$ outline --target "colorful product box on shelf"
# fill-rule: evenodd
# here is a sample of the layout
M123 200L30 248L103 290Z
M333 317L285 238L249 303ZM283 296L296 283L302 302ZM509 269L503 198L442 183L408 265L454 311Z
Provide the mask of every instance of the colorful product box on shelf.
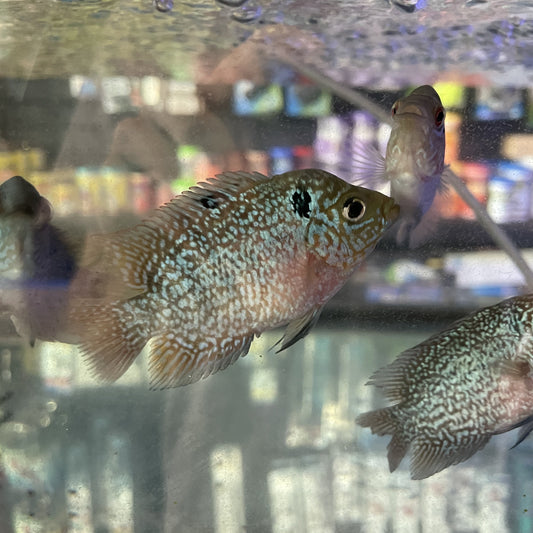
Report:
M456 161L451 163L450 167L453 172L463 180L470 191L482 205L486 205L487 201L488 187L488 182L491 172L491 166L486 163ZM459 195L453 187L450 186L445 189L442 194L438 194L435 199L435 208L440 215L445 218L453 218L474 219L475 215L470 208Z
M294 165L292 149L289 147L274 147L269 151L270 159L270 171L271 175L276 175L284 173L295 169Z
M288 116L297 117L316 117L329 115L331 111L332 98L330 94L316 86L311 84L300 83L291 85L285 89L285 111Z
M265 115L279 113L283 108L283 93L281 87L275 84L263 86L257 86L247 80L241 80L236 83L233 88L233 106L234 112L238 115Z
M317 128L314 146L315 156L321 168L328 170L335 171L336 167L343 161L344 148L346 137L350 130L349 125L339 117L333 116L319 118L317 121Z
M533 172L529 169L519 164L511 162L500 162L490 179L488 186L488 194L487 211L496 223L522 222L527 221L530 217L531 205L531 196L533 176Z
M314 151L312 146L294 146L293 151L294 169L304 169L311 168L315 166L315 160Z
M269 168L269 157L267 152L260 150L248 150L246 153L246 157L248 164L248 168L250 172L258 172L265 175L268 174Z

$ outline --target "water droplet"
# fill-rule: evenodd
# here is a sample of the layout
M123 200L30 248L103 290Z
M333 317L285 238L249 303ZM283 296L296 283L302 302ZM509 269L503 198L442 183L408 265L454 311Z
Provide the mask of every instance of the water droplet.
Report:
M232 7L238 7L242 5L249 0L218 0L219 3Z
M153 0L153 4L156 9L161 12L168 12L172 10L174 4L173 0Z
M244 5L238 9L234 10L231 15L233 19L239 22L244 23L252 22L261 16L262 12L262 7L255 5Z

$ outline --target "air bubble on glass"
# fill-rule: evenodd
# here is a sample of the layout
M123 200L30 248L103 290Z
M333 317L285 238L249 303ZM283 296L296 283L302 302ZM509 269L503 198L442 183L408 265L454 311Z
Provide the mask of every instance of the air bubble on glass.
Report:
M50 413L54 412L56 411L58 406L56 401L52 400L48 400L50 401L47 401L45 407L47 412Z
M161 12L168 12L172 10L174 4L173 0L153 0L153 4L156 9Z
M256 20L261 16L262 12L262 8L259 6L251 4L247 4L237 9L233 10L231 15L233 19L239 22L243 23L247 23Z
M239 7L241 6L249 0L218 0L219 3L227 6L234 7Z

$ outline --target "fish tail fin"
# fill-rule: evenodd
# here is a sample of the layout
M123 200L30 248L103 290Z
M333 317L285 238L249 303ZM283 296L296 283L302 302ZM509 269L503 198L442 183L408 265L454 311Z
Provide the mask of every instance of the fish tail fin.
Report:
M83 357L87 362L91 372L100 379L110 382L114 381L121 377L131 365L150 337L143 335L141 328L134 324L128 324L124 317L124 313L120 302L113 302L102 305L85 304L78 302L72 311L71 315L76 324L73 329L80 340L79 346Z
M390 473L396 470L409 449L409 441L403 437L398 419L397 420L396 409L393 407L371 411L358 416L356 422L363 427L369 427L372 433L380 436L387 435L393 435L388 445L388 458Z

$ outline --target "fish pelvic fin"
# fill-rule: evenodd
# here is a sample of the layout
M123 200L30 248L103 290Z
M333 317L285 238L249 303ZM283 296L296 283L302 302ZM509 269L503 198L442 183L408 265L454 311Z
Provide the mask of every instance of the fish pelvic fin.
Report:
M387 435L393 435L387 447L388 451L388 460L390 473L395 471L408 451L410 443L402 434L399 422L397 419L397 410L392 406L387 408L371 411L358 416L356 419L356 423L363 427L369 427L372 433L380 436Z
M128 326L124 320L119 302L114 302L102 305L85 304L78 302L73 310L74 314L73 318L76 322L75 331L81 337L80 349L83 358L87 361L90 371L101 380L111 382L116 380L123 375L146 344L148 337L142 333L141 328L134 326Z
M278 353L286 349L307 335L317 322L322 311L322 307L314 308L301 317L289 323L282 337L275 345L282 344L276 353Z
M223 370L248 353L254 335L223 339L207 339L196 342L188 342L173 332L167 332L154 338L151 344L149 367L150 385L151 389L162 389L187 385L195 382L219 371Z
M464 438L459 446L455 443L451 443L441 439L422 436L415 438L413 445L413 452L410 464L411 479L418 480L427 478L441 471L450 466L458 464L468 459L487 444L491 435L480 434L471 436L466 441Z
M516 447L522 442L526 439L533 430L533 416L530 416L520 423L520 430L515 443L510 449L512 449Z

